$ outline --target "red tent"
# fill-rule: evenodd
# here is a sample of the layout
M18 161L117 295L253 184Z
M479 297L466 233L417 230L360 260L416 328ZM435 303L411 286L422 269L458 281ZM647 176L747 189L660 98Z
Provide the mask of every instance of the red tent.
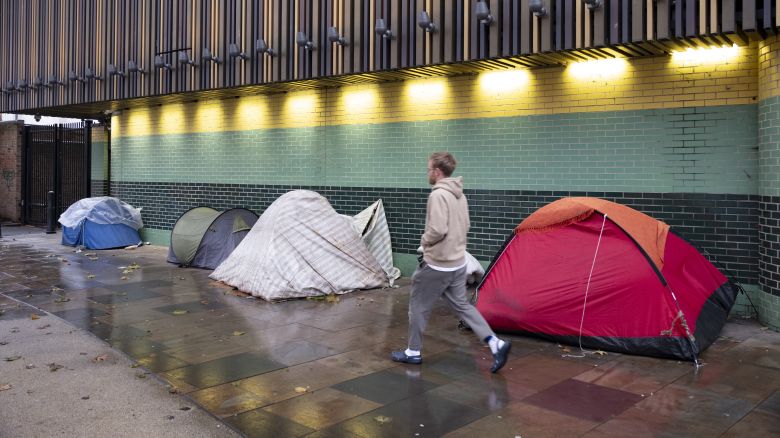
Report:
M644 355L693 360L716 339L735 300L737 288L693 247L670 231L668 225L626 206L595 198L564 198L537 210L519 225L492 263L478 289L477 307L494 330L530 334L556 341L589 348Z

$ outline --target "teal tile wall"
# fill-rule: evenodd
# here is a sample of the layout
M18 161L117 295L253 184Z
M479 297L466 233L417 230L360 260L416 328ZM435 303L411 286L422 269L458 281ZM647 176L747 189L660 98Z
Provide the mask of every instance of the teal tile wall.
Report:
M759 154L759 168L761 185L760 190L760 194L766 196L780 196L780 96L764 99L759 105L758 114Z
M611 191L754 194L758 191L757 104L713 107L568 114L299 128L115 138L112 145L112 179L116 181L326 185L365 187L426 187L426 160L431 151L451 150L459 161L458 174L463 175L469 188L496 189Z
M108 178L108 156L107 152L108 144L107 142L93 142L91 148L91 180L104 180Z

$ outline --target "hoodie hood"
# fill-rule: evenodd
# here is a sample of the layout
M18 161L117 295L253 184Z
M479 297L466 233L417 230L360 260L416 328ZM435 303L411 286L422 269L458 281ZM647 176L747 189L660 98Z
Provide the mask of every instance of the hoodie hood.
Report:
M461 176L456 177L449 177L440 179L434 186L432 190L441 189L447 190L453 194L457 198L461 198L463 194L463 181Z

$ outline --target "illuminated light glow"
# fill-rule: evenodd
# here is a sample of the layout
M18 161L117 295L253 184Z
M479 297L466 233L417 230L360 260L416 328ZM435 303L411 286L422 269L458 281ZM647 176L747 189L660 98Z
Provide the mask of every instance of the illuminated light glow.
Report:
M724 46L719 47L705 48L689 48L683 51L676 51L672 52L672 60L678 63L685 64L719 64L726 63L738 57L740 49L738 45L728 46Z
M261 118L265 108L265 103L255 98L241 98L237 106L236 112L239 123L238 127L256 126L262 123L262 119Z
M195 120L196 118L195 129L198 131L214 131L219 130L219 128L223 122L224 114L221 102L210 102L207 104L202 104L197 106Z
M518 91L522 89L528 84L530 78L528 70L522 69L516 69L514 70L503 70L486 72L479 75L478 81L481 90L488 93L493 94L510 93Z
M163 110L161 110L160 120L160 124L156 125L155 134L172 133L180 132L184 131L184 119L183 106L179 104L172 104L174 105L169 105Z
M309 113L313 113L315 109L315 96L311 95L300 95L298 96L292 96L287 99L286 104L286 108L289 112L293 114L298 115Z
M407 83L406 94L410 102L410 103L423 104L427 104L438 103L444 100L447 93L447 87L444 79L427 79L425 80L415 81Z
M128 135L145 135L149 132L151 123L151 117L148 111L139 110L137 111L130 111L126 113L128 117L122 117L121 113L119 117L113 117L112 122L112 128L117 136L119 135L115 128L120 120L124 122Z
M620 77L624 74L627 69L628 64L626 60L621 58L612 58L608 59L604 59L584 61L570 64L567 70L574 77L580 80L593 81L597 81L613 79Z
M363 89L350 91L345 91L343 95L343 104L345 113L350 114L362 114L375 107L377 100L377 94L376 90L370 89L369 90Z

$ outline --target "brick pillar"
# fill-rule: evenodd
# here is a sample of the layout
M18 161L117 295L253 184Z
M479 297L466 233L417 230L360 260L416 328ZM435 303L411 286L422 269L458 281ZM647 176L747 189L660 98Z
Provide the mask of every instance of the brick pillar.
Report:
M780 40L775 35L760 43L758 48L759 92L758 123L759 145L759 285L765 295L760 298L762 302L759 311L759 316L763 322L775 328L780 328Z
M21 208L22 194L22 178L23 141L22 137L24 122L0 122L0 220L10 220L14 222L21 222L22 212Z

